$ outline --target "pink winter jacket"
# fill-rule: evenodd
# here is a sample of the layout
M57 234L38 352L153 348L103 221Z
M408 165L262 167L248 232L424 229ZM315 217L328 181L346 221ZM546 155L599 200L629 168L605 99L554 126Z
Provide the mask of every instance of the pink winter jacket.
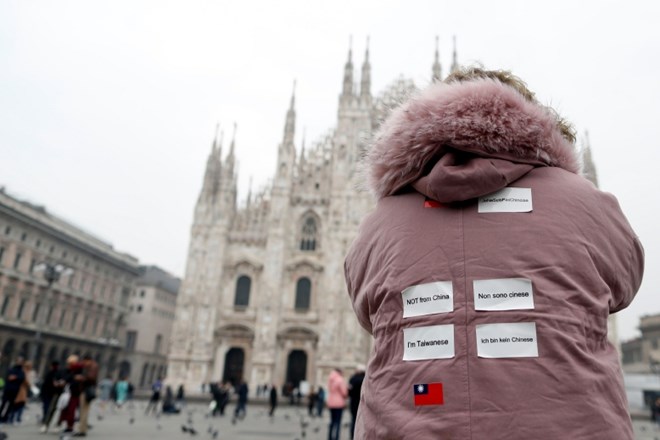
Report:
M348 395L348 390L346 382L341 374L334 370L329 374L328 385L328 394L326 402L327 407L333 409L344 408L346 404L346 399Z
M617 352L607 338L607 316L630 305L643 275L643 250L615 199L579 175L574 147L560 135L554 114L541 106L527 101L514 90L492 79L434 85L394 112L382 126L368 157L370 185L379 200L374 211L364 220L345 260L347 287L359 322L375 339L363 387L356 429L356 439L563 440L625 440L633 437ZM495 193L504 188L515 188L511 193Z

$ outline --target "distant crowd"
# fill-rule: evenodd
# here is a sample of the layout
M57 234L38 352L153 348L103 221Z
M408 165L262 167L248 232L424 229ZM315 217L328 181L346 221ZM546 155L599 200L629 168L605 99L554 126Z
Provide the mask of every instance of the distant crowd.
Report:
M135 388L124 375L115 380L108 376L99 380L99 365L87 354L81 359L75 354L67 358L65 366L61 367L58 361L51 362L47 371L41 379L37 378L31 362L19 357L0 380L1 401L0 406L0 424L22 424L23 412L28 401L41 401L40 429L43 434L54 428L73 437L84 437L88 435L90 406L97 399L98 419L102 419L109 408L116 410L133 400ZM289 405L300 406L305 400L309 417L323 417L324 407L330 410L330 422L328 429L329 440L339 439L342 414L348 401L352 416L351 437L355 425L365 367L359 365L355 374L346 382L340 369L332 370L326 388L287 383L282 386L279 392L276 384L257 384L256 395L270 404L269 415L274 416L280 395L288 400ZM209 415L214 416L224 416L228 404L233 397L237 401L233 413L233 421L243 419L247 412L249 388L244 380L228 381L202 384L202 393L210 392ZM151 386L151 394L144 414L178 414L185 405L185 392L182 384L175 391L159 377Z

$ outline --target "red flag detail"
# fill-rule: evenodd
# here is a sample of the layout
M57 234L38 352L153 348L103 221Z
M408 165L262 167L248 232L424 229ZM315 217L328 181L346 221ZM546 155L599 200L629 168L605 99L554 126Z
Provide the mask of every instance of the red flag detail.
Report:
M415 384L413 389L414 395L414 406L435 405L444 405L443 391L443 387L442 383L430 383L428 384Z

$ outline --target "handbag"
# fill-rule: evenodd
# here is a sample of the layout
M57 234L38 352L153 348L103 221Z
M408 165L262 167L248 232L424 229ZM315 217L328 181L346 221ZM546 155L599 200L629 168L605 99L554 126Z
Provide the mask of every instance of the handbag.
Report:
M56 405L56 409L61 411L62 410L63 410L68 406L71 396L70 390L68 385L66 385L63 392L62 392L58 398Z
M87 402L88 403L95 399L96 397L96 387L93 385L86 387L84 391L85 394L85 398Z

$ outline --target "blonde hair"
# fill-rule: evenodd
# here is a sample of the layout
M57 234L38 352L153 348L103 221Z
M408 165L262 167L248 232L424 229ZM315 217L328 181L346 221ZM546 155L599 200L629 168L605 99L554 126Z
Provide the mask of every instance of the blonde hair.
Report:
M530 102L546 108L549 112L555 116L557 125L563 137L572 144L575 144L576 138L576 133L572 124L557 113L553 108L540 104L536 98L535 94L529 89L524 81L509 71L503 70L487 70L479 66L470 66L457 69L445 78L443 82L448 84L456 82L465 82L480 79L489 79L497 81L516 90L524 98Z

